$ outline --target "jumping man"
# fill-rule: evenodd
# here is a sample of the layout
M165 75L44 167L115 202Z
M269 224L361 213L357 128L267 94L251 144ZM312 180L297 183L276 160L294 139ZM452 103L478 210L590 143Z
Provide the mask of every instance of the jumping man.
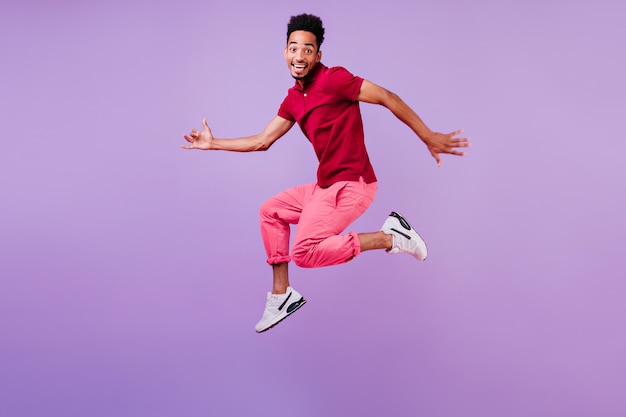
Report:
M431 131L414 111L395 94L367 80L353 75L342 67L327 67L321 63L324 28L319 17L307 14L301 14L290 18L287 29L287 41L284 54L290 72L295 82L280 106L277 115L260 134L234 139L219 139L214 137L204 118L202 131L194 129L184 137L188 143L183 149L222 150L241 152L264 151L285 134L297 123L306 137L311 143L318 159L317 182L293 187L267 200L260 208L261 233L267 255L267 262L273 269L273 288L267 295L266 306L261 319L254 328L258 332L267 331L305 304L305 300L289 283L288 264L291 260L299 267L310 268L346 263L366 250L383 249L390 253L407 253L422 261L428 256L426 244L405 218L393 211L377 232L340 234L370 207L377 190L377 180L366 150L359 102L378 104L387 108L422 140L437 163L441 166L441 154L466 155L458 149L471 146L468 138L456 138L462 130L446 134ZM289 252L290 224L297 224L293 246Z

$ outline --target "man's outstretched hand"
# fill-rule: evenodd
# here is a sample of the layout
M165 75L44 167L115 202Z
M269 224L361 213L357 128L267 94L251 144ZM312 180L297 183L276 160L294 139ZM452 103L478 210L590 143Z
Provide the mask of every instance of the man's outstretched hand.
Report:
M206 150L210 149L213 141L213 136L210 129L207 124L205 117L202 122L204 129L203 131L199 131L195 129L192 130L189 135L183 135L184 139L190 144L188 145L181 145L181 148L186 149L193 149Z
M470 138L455 138L454 136L460 135L463 131L462 129L446 134L433 132L421 138L427 146L431 154L435 159L439 167L442 162L439 154L450 154L460 156L465 156L465 152L457 150L456 148L465 148L470 147Z

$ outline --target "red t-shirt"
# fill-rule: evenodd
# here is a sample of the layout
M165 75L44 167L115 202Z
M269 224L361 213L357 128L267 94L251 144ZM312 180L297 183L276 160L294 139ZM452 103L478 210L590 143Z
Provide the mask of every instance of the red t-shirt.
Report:
M363 126L358 99L363 79L353 75L344 68L340 67L329 68L319 62L314 71L307 79L303 89L297 81L288 92L277 113L280 117L298 123L304 134L312 144L319 162L317 174L317 182L320 187L327 187L338 181L357 181L361 176L367 184L377 180L365 147Z

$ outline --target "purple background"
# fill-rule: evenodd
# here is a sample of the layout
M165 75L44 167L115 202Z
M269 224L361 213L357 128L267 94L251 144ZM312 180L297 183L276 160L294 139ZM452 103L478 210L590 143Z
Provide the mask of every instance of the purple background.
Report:
M53 416L400 416L626 416L624 238L626 234L626 180L624 135L626 54L625 6L620 1L444 1L431 2L295 1L49 2L3 0L0 15L1 220L0 225L0 415L10 417ZM299 313L268 333L256 335L253 328L262 311L271 280L258 229L258 207L266 198L287 187L314 180L316 162L310 146L296 127L267 153L238 154L182 151L182 136L206 117L216 136L229 137L258 133L273 116L292 81L282 55L288 17L303 12L320 14L327 29L323 63L342 66L399 94L437 131L464 129L474 143L467 158L446 157L439 170L420 142L384 108L363 104L367 143L381 185L375 203L350 229L376 231L390 210L404 212L429 242L430 258L421 264L408 257L371 252L346 265L313 270L291 269L292 283L310 301Z

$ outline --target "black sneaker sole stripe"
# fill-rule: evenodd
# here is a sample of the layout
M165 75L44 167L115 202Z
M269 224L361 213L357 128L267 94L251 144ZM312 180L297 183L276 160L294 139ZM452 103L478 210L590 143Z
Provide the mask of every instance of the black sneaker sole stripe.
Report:
M287 314L290 314L297 310L301 305L301 304L304 300L302 296L301 299L289 305L289 306L286 311L287 311Z

